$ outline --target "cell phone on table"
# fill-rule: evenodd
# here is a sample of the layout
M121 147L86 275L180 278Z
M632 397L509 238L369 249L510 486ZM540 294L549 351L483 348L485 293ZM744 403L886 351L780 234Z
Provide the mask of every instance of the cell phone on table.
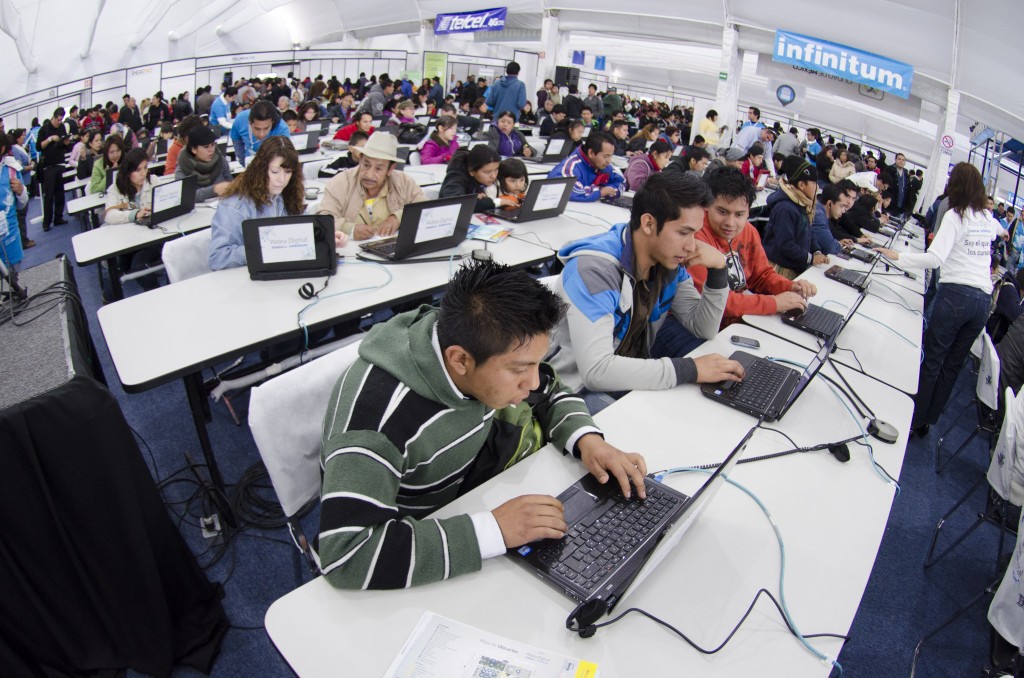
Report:
M731 342L736 345L747 348L756 349L760 349L760 344L757 340L737 335L735 335L730 338Z

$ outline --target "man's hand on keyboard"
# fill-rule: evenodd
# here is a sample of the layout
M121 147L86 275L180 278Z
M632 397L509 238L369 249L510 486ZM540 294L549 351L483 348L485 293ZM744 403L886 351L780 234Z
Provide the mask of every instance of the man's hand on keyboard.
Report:
M806 299L795 291L789 291L775 295L777 307L777 312L782 313L794 309L805 309L807 304Z
M583 463L591 474L602 484L608 482L610 475L616 478L625 497L629 499L631 495L630 482L635 486L641 499L646 499L644 477L647 473L645 461L642 456L636 453L626 453L607 443L600 435L593 433L582 436L577 443Z
M742 365L738 362L717 354L708 354L694 359L697 370L697 383L715 383L725 381L737 382L742 380L744 373Z
M396 216L392 214L385 219L380 225L377 230L377 235L384 237L393 236L397 231L399 226L399 222Z
M508 501L492 511L494 517L501 531L506 548L513 548L545 538L561 539L569 528L564 520L562 504L555 498L547 495L524 495Z

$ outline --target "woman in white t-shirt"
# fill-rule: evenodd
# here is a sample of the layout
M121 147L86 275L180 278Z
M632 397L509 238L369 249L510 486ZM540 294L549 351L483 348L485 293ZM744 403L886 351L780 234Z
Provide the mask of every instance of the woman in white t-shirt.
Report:
M891 249L875 248L884 255L908 268L942 268L938 290L927 318L923 342L924 357L920 369L918 389L911 429L922 438L942 414L965 358L974 342L984 327L990 311L992 286L990 271L992 241L1001 235L1002 229L986 209L987 196L980 172L971 164L962 162L956 165L950 175L947 187L949 207L933 240L926 253L899 253Z

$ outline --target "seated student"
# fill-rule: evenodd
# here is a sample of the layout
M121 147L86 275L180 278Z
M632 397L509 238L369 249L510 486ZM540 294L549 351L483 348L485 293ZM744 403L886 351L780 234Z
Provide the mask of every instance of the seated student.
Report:
M497 177L498 169L501 158L489 145L476 145L471 149L461 149L450 161L448 170L440 189L439 197L443 198L473 194L477 196L474 212L482 212L492 210L499 206L512 205L511 201L498 197Z
M845 220L846 215L854 205L860 194L858 187L850 179L844 179L834 185L839 191L840 201L843 207L843 212L837 220L829 220L828 224L832 237L837 241L847 241L867 245L873 242L868 236L864 235L856 225L852 225Z
M521 110L519 116L519 123L526 125L536 125L538 122L538 118L536 113L533 109L532 103L528 100Z
M526 195L528 186L528 173L525 163L517 158L506 158L499 163L498 174L498 196L503 202L502 207L506 209L514 209L520 207Z
M299 124L299 131L305 132L308 124L320 121L320 111L319 104L314 101L307 101L302 103L298 110Z
M289 135L301 133L302 131L299 119L298 112L288 109L281 113L281 119L287 126Z
M721 324L722 328L741 320L744 315L770 315L807 306L806 299L817 294L816 286L806 281L792 281L776 273L767 258L757 231L748 221L749 210L757 193L740 171L730 167L718 167L703 176L715 200L704 216L704 226L696 235L697 240L709 244L725 256L730 289ZM697 290L702 292L708 273L703 266L690 266L686 268L692 277Z
M568 153L575 152L583 142L585 125L579 120L571 120L566 119L556 127L556 129L548 139L561 140L566 142L568 146Z
M349 139L347 153L339 157L331 163L318 171L318 178L332 178L337 175L340 171L351 169L359 166L361 157L360 149L367 143L368 137L365 133L356 131Z
M819 251L812 250L811 223L814 212L814 201L817 190L816 169L800 156L788 156L783 164L784 176L780 182L780 189L768 197L769 218L764 231L764 249L777 272L792 280L810 266L830 263L828 256Z
M542 120L539 131L539 135L545 137L550 136L555 130L558 124L562 122L566 117L565 107L560 104L554 104L551 110L551 114Z
M580 118L584 125L595 130L599 128L599 124L594 115L593 110L590 106L584 105L581 111Z
M629 160L625 173L626 187L632 191L639 191L647 181L649 177L665 168L672 158L672 151L669 142L660 139L651 146L647 153L633 155Z
M629 127L629 123L624 120L620 120L613 123L609 131L615 145L615 156L627 156L628 135Z
M413 178L404 172L394 171L395 164L401 161L397 158L398 143L396 135L383 134L370 136L366 144L361 147L359 167L339 173L327 183L319 213L333 215L336 231L350 235L357 240L365 240L375 235L386 236L394 235L400 223L403 209L409 203L425 201L424 194Z
M132 223L148 218L152 213L152 187L148 174L148 160L143 149L131 149L125 156L115 180L106 194L104 224L119 224ZM126 255L122 266L128 271L139 271L159 263L161 258L162 245L155 245L138 250L130 255ZM144 276L137 279L140 286L145 290L154 289L160 285L153 276Z
M97 129L91 129L84 132L85 148L81 154L76 166L76 178L80 179L91 178L95 161L99 158L102 150L104 141L102 133Z
M248 219L301 215L305 208L302 172L297 154L288 137L274 136L266 139L252 158L245 172L236 177L224 192L213 219L209 256L210 269L216 270L244 266L246 261L241 224ZM347 242L344 236L339 244Z
M666 127L664 131L660 132L658 139L665 141L670 145L670 150L674 150L680 141L680 134L678 128L671 125Z
M637 153L642 154L646 153L650 143L658 140L660 134L660 130L656 124L648 124L640 129L634 136L629 139L627 146L627 151L626 155L630 156Z
M840 224L844 230L858 237L864 236L864 232L878 232L883 222L875 216L875 211L878 205L878 189L871 183L863 182L857 185L860 190L860 195L849 208L840 220Z
M395 104L393 111L394 111L394 116L386 120L385 127L398 126L405 124L416 124L415 113L416 104L407 98Z
M150 162L154 161L158 155L162 156L166 156L173 141L175 134L174 126L171 122L166 121L160 124L159 133L158 137L150 142L146 149L147 157Z
M328 107L327 117L329 118L331 123L344 125L349 123L355 110L354 103L354 98L350 93L346 92L334 96L334 103Z
M200 125L194 128L189 134L187 146L179 155L174 177L179 180L192 175L197 176L196 189L196 201L201 202L222 196L233 179L227 158L222 155L216 143L218 136L210 127Z
M814 217L811 224L812 238L811 248L827 255L834 255L854 246L855 240L850 238L838 239L833 234L834 230L841 230L838 221L848 208L839 185L833 184L828 184L817 194Z
M429 520L424 517L550 443L581 461L600 483L615 482L628 497L631 483L642 489L646 467L640 455L623 453L606 442L583 405L542 360L549 349L549 334L564 314L564 306L551 291L523 271L488 262L460 268L444 290L439 310L425 305L374 327L359 346L359 358L338 382L327 407L323 439L319 553L322 572L329 583L338 588L394 589L420 585L478 571L484 560L540 538L561 538L567 530L559 501L547 495L519 496L488 512ZM380 414L388 400L397 404L393 414L382 423Z
M336 140L348 141L354 133L358 131L371 136L376 129L373 125L373 119L371 114L367 111L362 111L354 114L352 123L339 128L335 133L333 138Z
M515 119L511 111L503 111L498 113L494 122L487 131L487 142L491 149L503 157L534 157L536 153L535 149L530 146L525 137L515 126Z
M752 185L756 186L759 179L762 174L770 174L767 169L763 169L764 156L765 150L763 145L756 142L748 149L746 158L743 162L741 168L742 173L747 176Z
M100 155L93 164L91 179L88 188L88 194L102 193L107 190L106 180L108 168L120 167L126 151L123 139L116 135L111 135L104 141Z
M78 140L73 146L68 160L68 164L77 166L87 147L87 136L90 131L94 129L84 130L79 131ZM0 128L0 132L3 132L2 128Z
M203 125L202 119L198 116L194 115L190 115L179 122L176 131L174 140L168 148L163 173L164 176L173 176L176 169L178 156L183 148L187 145L188 137L192 130Z
M573 153L565 158L547 175L551 178L566 177L574 177L575 181L570 198L572 201L593 202L603 198L618 197L625 186L625 179L619 170L610 164L614 149L613 141L603 132L592 132L586 139L585 143Z
M457 138L457 119L449 115L443 115L435 121L435 129L421 149L421 164L425 165L436 164L447 164L459 149Z
M741 380L743 372L741 364L713 354L694 359L681 357L687 352L659 355L660 332L669 310L680 325L698 338L711 338L717 333L727 299L728 281L725 256L694 236L703 225L704 207L711 203L711 194L702 179L691 175L657 173L634 198L629 222L615 225L610 231L575 241L559 250L559 259L566 265L555 287L570 306L552 339L551 363L569 385L595 391L617 392L638 389L667 389L683 383ZM686 267L701 265L709 270L703 294L697 292Z
M235 118L229 136L235 150L236 159L245 167L249 158L253 157L261 145L266 139L276 136L290 137L290 132L286 123L281 119L280 114L269 101L261 100L255 103L251 109L243 111Z

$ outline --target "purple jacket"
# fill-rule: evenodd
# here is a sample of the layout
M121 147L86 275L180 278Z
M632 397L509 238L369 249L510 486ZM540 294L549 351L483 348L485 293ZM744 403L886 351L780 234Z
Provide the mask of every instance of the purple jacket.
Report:
M457 139L453 139L447 148L440 146L437 142L432 139L428 139L421 150L421 164L425 165L434 164L447 164L459 147Z

